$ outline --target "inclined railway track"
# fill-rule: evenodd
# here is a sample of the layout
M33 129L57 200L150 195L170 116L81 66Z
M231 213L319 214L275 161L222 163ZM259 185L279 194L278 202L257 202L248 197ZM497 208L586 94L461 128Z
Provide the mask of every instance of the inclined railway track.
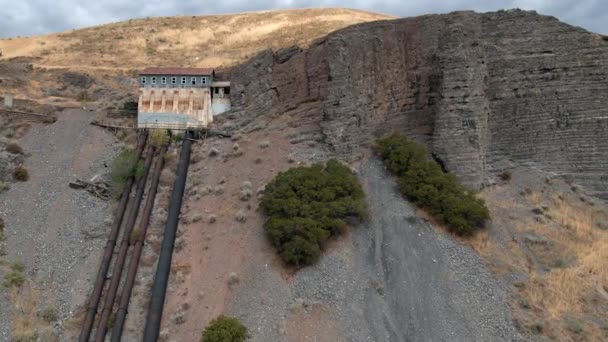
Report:
M106 336L111 328L111 341L120 342L127 315L129 303L137 272L154 203L167 146L156 148L147 144L148 133L145 129L139 132L136 153L138 160L144 160L144 174L137 180L132 177L128 179L120 199L91 295L87 304L87 311L79 337L79 342L88 342L92 340L98 342L105 341ZM156 341L159 333L165 294L169 275L173 247L189 163L191 140L184 139L181 151L176 180L171 199L167 223L165 229L158 266L151 295L150 307L148 313L144 341ZM113 273L108 278L108 272L111 267ZM140 209L145 196L144 208ZM189 138L191 134L187 132L185 137ZM139 218L138 228L134 227ZM114 323L110 329L110 319ZM135 228L138 234L132 234Z

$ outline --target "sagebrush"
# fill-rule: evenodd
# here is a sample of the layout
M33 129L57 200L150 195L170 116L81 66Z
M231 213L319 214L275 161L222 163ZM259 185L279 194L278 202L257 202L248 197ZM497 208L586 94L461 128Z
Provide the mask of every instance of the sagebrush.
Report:
M367 210L364 198L364 193L356 176L352 174L351 170L336 160L329 160L326 165L319 164L308 167L296 167L281 173L271 182L266 186L261 202L261 207L268 218L265 224L266 235L279 254L283 261L290 265L299 266L309 265L317 261L324 243L332 236L339 235L347 230L348 225L345 219L349 217L361 219L366 216Z
M461 185L453 174L445 173L437 162L431 159L426 148L412 141L402 134L394 134L377 141L375 149L387 167L398 179L399 190L409 199L417 205L426 210L439 221L447 226L449 230L459 235L470 235L477 230L483 228L489 217L489 212L483 200L476 198L473 192Z
M111 174L111 191L114 196L117 197L121 194L124 187L129 177L134 177L143 174L143 164L138 161L136 152L132 149L126 148L121 151L114 159L112 163Z
M201 342L241 342L246 341L249 337L247 329L238 319L231 317L220 315L220 316L211 321L210 323L204 331L202 335Z

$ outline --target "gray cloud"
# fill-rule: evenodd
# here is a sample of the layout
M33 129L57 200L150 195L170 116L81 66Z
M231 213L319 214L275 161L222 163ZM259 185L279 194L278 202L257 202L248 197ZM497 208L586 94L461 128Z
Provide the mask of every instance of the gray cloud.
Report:
M473 10L481 12L507 8L519 8L538 11L543 14L552 15L570 24L580 26L595 32L608 33L608 2L604 0L437 0L430 1L398 0L225 0L216 2L195 0L98 0L94 1L56 0L52 2L47 0L0 0L0 37L24 36L49 33L139 17L154 16L189 15L211 14L273 9L312 7L347 7L385 13L404 17L432 13L444 13L456 10Z

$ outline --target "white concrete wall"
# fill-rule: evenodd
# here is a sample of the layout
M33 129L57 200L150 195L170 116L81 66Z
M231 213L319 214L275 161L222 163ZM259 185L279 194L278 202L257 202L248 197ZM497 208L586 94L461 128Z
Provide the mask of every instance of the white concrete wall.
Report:
M212 101L212 111L214 116L231 110L231 103L229 98L213 98Z

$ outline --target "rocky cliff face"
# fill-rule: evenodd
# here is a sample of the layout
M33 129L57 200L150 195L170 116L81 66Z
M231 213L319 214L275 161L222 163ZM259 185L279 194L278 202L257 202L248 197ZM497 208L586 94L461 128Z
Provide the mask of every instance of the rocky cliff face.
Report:
M232 70L234 117L243 123L287 115L300 132L294 142L309 140L324 141L337 155L347 158L355 155L379 136L394 131L401 131L427 144L438 160L471 187L480 188L490 179L513 163L524 163L547 171L570 176L602 197L608 197L608 45L608 38L560 22L554 18L523 11L514 10L482 14L464 12L376 22L352 26L333 33L304 50L295 48L263 52L247 63Z

